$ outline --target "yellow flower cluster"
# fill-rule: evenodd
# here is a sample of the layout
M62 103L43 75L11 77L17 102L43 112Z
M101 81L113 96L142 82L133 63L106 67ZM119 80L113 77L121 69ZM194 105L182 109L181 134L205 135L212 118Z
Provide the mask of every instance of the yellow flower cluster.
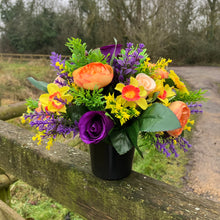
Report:
M61 73L65 73L66 71L66 67L65 69L66 65L64 68L63 64L61 64L57 61L55 65L58 67L59 67L60 70L62 70Z
M191 128L193 127L189 126L189 124L194 125L194 120L192 120L188 119L187 123L184 128L184 130L191 131Z
M180 81L180 79L177 75L173 70L170 70L169 77L172 79L176 86L182 94L183 93L189 94L189 93L184 83Z
M161 59L157 61L156 66L158 68L165 69L168 65L168 64L172 62L172 60L170 59L166 60L165 58L161 58Z
M148 56L144 62L141 67L144 72L146 72L149 68L149 63L150 59Z
M26 120L24 116L26 114L24 114L19 118L21 119L21 123L24 124L27 122L29 123L32 121L29 119ZM27 109L27 113L30 114L31 113L31 109L28 107Z
M44 134L44 132L37 131L39 132L34 136L32 138L33 141L38 141L37 145L41 145ZM51 137L46 140L48 140L46 148L48 150L50 150L50 147L53 145L54 139L55 138Z
M115 117L118 118L122 126L126 121L127 121L134 117L136 117L140 115L140 112L135 109L135 107L125 107L122 105L120 97L116 97L116 99L115 100L114 94L110 94L107 96L105 96L106 104L106 109L111 109L111 113L114 114Z

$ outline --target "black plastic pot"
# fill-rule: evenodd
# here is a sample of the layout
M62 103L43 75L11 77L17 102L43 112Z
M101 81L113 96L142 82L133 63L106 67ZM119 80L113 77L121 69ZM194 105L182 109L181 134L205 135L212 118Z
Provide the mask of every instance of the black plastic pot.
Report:
M124 178L128 176L131 172L134 153L134 147L129 151L123 155L119 155L112 145L108 143L102 141L97 144L90 144L90 149L91 165L93 174L98 177L102 179L109 180L116 180Z

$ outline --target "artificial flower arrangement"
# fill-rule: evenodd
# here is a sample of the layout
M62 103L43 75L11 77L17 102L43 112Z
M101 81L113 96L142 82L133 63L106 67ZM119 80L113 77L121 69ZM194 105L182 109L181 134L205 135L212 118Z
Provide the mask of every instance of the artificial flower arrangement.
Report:
M194 121L190 119L190 113L202 112L201 108L201 104L197 104L198 101L204 100L202 91L189 91L184 84L173 70L167 71L168 64L172 61L161 58L155 63L150 62L150 59L143 44L134 45L127 42L127 46L124 50L121 45L117 43L92 50L87 51L86 43L82 43L80 39L74 38L70 38L66 44L72 54L70 58L62 60L60 55L53 52L51 56L51 64L57 72L57 78L50 84L30 78L29 81L44 92L37 101L31 99L27 100L28 110L23 116L23 120L28 121L31 126L35 126L39 132L32 138L40 144L42 139L47 139L47 149L50 149L54 140L60 135L65 136L72 133L74 138L78 133L82 141L88 144L96 144L102 142L111 143L119 155L123 155L134 147L142 155L141 149L138 146L138 137L140 132L148 135L149 141L160 151L168 156L172 154L178 157L177 149L179 148L185 151L191 146L187 140L183 137L183 131L186 130L190 131Z

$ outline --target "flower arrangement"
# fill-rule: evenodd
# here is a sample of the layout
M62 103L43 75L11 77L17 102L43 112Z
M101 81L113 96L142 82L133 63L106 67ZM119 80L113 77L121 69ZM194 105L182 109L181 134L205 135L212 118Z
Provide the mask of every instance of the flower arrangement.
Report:
M172 154L178 157L177 149L183 149L185 152L192 145L182 136L185 130L190 131L194 121L190 119L190 114L202 112L201 105L196 102L204 100L203 96L204 92L200 90L196 91L189 91L185 85L173 70L168 71L167 68L171 60L162 58L155 63L150 62L150 59L143 44L136 45L127 42L127 46L124 50L121 45L117 43L92 50L86 51L87 46L80 39L74 38L69 38L66 45L70 50L72 54L70 58L62 60L60 55L53 52L51 56L51 64L57 72L57 78L50 84L29 77L29 81L44 92L37 101L31 99L27 100L28 110L23 116L23 121L28 121L30 125L36 127L39 132L32 138L40 144L42 139L47 139L47 149L50 149L54 140L60 135L65 136L72 133L74 138L78 133L82 141L88 144L96 144L102 141L105 141L112 144L116 151L121 155L127 153L133 146L142 155L141 149L139 149L137 142L140 132L148 135L149 141L160 151L168 156Z

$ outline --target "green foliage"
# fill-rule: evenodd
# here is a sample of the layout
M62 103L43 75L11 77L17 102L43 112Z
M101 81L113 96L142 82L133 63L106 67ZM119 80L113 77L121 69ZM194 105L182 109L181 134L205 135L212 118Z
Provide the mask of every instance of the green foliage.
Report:
M12 200L12 208L16 210L20 215L26 219L47 220L58 220L65 219L65 216L69 215L69 220L83 220L83 218L81 218L73 213L68 211L68 209L64 207L60 204L54 201L50 198L45 195L40 193L39 191L32 187L21 181L19 181L14 184L13 184L11 188Z
M93 49L95 50L90 50L88 53L87 58L87 62L89 63L96 62L100 62L104 64L106 64L106 60L104 55L101 53L100 49Z
M38 106L38 101L35 100L31 98L30 98L26 100L26 105L32 110L36 109Z
M82 43L81 40L82 39L74 38L69 38L67 43L66 44L67 48L68 47L72 54L72 56L69 61L66 61L66 65L68 69L68 73L69 72L75 71L74 70L93 62L97 62L106 63L105 57L104 56L101 52L100 49L90 50L88 53L86 50L86 43Z
M176 100L182 101L188 103L193 102L204 101L208 100L202 96L208 91L206 90L202 91L200 88L199 90L191 91L189 91L189 94L184 93L184 94L178 91L176 95L172 101L178 101Z
M70 61L66 62L66 64L65 65L71 70L68 72L72 72L72 71L87 64L86 53L86 43L81 44L81 39L75 38L68 38L68 42L65 45L68 47L72 54L72 58L71 56Z
M86 90L82 88L76 88L72 87L70 90L71 94L73 97L74 103L79 106L83 104L91 111L99 111L104 110L104 106L105 102L103 99L103 95L102 93L103 89Z

